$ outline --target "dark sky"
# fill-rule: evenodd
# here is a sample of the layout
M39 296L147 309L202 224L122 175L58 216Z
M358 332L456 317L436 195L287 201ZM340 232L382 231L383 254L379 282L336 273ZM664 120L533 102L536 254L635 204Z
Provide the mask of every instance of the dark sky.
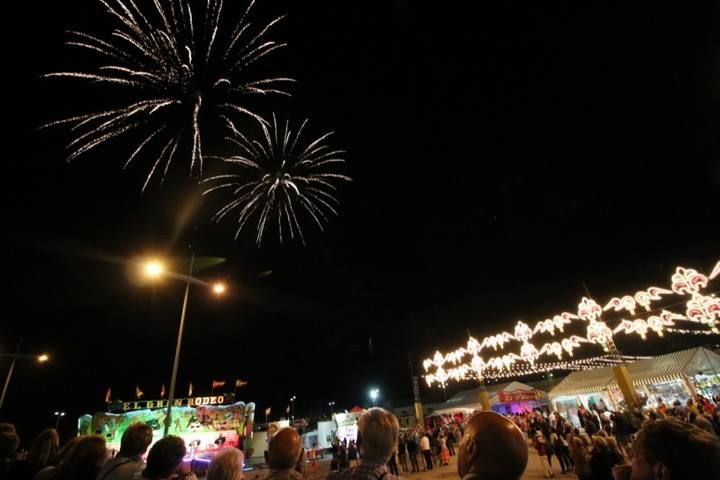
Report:
M181 271L191 242L197 255L227 258L223 265L197 273L202 278L225 277L232 293L220 303L198 289L192 292L179 379L180 393L191 380L198 391L208 391L211 380L242 378L250 382L240 397L280 412L295 393L299 414L316 413L332 399L343 409L366 401L369 386L379 386L386 401L411 398L406 352L411 351L415 366L433 348L459 345L468 327L477 336L575 307L585 284L598 299L652 284L666 284L674 265L685 264L707 271L718 259L720 190L720 58L717 2L480 2L330 1L299 2L263 0L258 17L290 14L274 36L290 44L269 66L298 80L292 100L268 106L298 119L310 115L315 131L336 130L335 145L348 150L348 172L355 181L341 190L342 212L322 235L308 224L308 246L267 244L258 249L249 230L235 243L231 221L218 225L207 221L217 203L198 199L198 186L182 171L141 195L140 188L151 159L121 170L128 148L120 141L66 164L63 147L67 131L36 132L38 125L92 107L114 91L38 78L42 73L85 65L78 51L63 46L64 30L73 28L100 32L108 26L97 1L68 2L15 2L5 12L5 51L3 241L5 281L0 348L10 350L22 334L28 351L48 350L54 358L49 366L19 364L2 417L16 420L28 432L52 420L52 411L65 408L74 416L102 408L105 389L111 384L115 397L131 398L137 382L151 399L169 378L183 287L171 281L155 289L135 284L127 267L117 261L155 250L179 258L174 268ZM658 341L658 351L673 347Z

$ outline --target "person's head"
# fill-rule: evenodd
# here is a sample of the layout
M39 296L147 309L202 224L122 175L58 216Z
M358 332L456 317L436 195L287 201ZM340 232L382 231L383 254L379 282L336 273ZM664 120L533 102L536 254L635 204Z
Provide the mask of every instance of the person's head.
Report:
M153 435L152 427L145 423L136 423L129 426L124 433L121 440L120 452L119 453L125 456L142 456L147 450L152 441Z
M595 450L601 450L599 451L605 450L607 445L604 437L597 435L599 436L593 436L592 439L592 445Z
M207 480L242 480L244 476L243 472L244 460L243 452L235 448L222 448L215 456L209 466L207 473Z
M381 408L376 407L370 409L367 413L361 416L358 423L358 428L362 437L361 452L362 458L366 461L378 463L386 463L392 454L398 441L399 429L399 424L397 419L393 413Z
M59 436L57 432L54 428L49 428L41 432L34 440L29 450L27 458L30 465L33 470L38 471L54 461L58 451L59 445Z
M107 459L107 453L105 439L99 435L88 436L80 437L68 452L58 468L58 474L55 478L59 480L94 480Z
M631 480L676 480L682 478L703 479L720 478L720 443L716 437L694 425L675 419L667 419L654 422L646 423L637 435L633 446L635 453L632 464L632 473Z
M484 478L496 480L519 480L525 470L528 460L528 450L524 435L516 425L508 419L499 414L489 411L482 411L471 417L467 424L458 452L458 473L461 478L468 474L475 474Z
M158 480L167 478L178 470L186 453L186 447L182 438L175 436L168 436L156 442L150 450L147 457L147 464L144 473L145 477L152 480Z
M13 431L4 431L0 433L0 459L14 459L18 448L20 443L20 439L18 435Z
M14 425L15 424L10 423L2 422L4 423L0 423L0 433L8 432L9 433L16 433L16 429Z
M295 468L302 453L302 440L297 431L289 427L280 430L270 441L268 450L269 452L270 468L274 470L285 470Z

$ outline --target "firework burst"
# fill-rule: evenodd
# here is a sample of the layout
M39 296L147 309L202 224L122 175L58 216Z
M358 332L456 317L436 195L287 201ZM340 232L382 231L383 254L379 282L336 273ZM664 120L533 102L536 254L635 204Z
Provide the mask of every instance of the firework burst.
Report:
M59 120L44 126L70 125L74 137L67 147L69 161L119 136L140 130L141 136L125 163L126 168L142 151L153 147L159 152L143 186L143 191L160 169L164 178L177 152L186 146L191 150L190 174L201 177L203 166L203 118L219 119L230 113L244 114L259 121L263 120L246 105L250 96L271 94L288 95L283 86L294 80L282 77L265 78L252 72L252 65L285 45L267 39L267 33L284 17L279 17L259 28L253 28L249 19L255 0L251 0L241 17L233 21L234 29L223 30L223 0L196 2L189 0L152 0L150 8L142 9L132 0L98 0L118 24L107 38L71 30L69 45L93 52L102 60L102 65L89 72L75 71L49 73L45 76L76 79L94 84L104 84L123 90L117 93L133 98L115 108Z
M338 182L351 181L349 176L337 172L337 168L345 163L343 150L332 149L326 142L333 132L329 132L309 142L302 142L301 137L308 121L304 121L296 132L291 131L289 121L280 127L274 114L271 122L262 122L263 140L250 140L228 121L232 135L227 139L239 150L237 155L219 158L239 169L239 173L223 174L207 178L203 183L215 183L203 195L222 189L232 190L232 199L214 214L213 220L220 221L230 213L237 212L238 226L235 236L236 240L243 228L257 219L256 230L256 244L260 245L269 226L276 225L281 244L285 235L305 243L301 221L302 216L307 217L322 230L330 215L337 215L339 204L336 195Z

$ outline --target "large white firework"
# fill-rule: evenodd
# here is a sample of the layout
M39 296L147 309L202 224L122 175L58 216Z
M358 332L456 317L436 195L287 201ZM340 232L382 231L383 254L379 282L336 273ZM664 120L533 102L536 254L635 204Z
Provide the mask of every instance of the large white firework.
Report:
M136 131L142 132L124 166L128 166L144 149L154 148L158 153L143 186L143 191L157 171L162 170L163 179L177 152L186 143L191 150L190 174L201 177L203 165L203 118L219 119L230 113L239 113L263 121L247 103L250 96L271 94L290 95L282 87L293 80L285 77L265 77L248 69L255 63L285 45L267 39L267 33L284 17L279 17L256 29L249 20L255 0L251 0L241 17L226 21L223 12L223 0L146 0L150 7L142 8L133 0L98 0L117 23L108 37L76 31L69 32L72 38L67 44L93 52L102 60L102 65L90 71L72 71L49 73L46 77L62 77L117 87L115 95L132 98L109 109L52 122L44 126L70 124L74 137L68 146L68 162L113 138ZM221 29L223 23L231 23L235 28Z
M308 218L322 230L330 215L338 215L339 202L336 195L339 182L351 181L350 177L337 171L345 163L343 150L332 149L326 142L333 132L329 132L309 142L305 142L301 139L308 120L303 121L296 132L291 130L289 122L279 126L274 114L271 122L261 122L262 140L251 140L227 121L233 135L227 138L239 150L236 155L218 158L238 169L238 173L227 173L207 178L203 183L216 183L202 195L221 189L231 190L232 198L212 218L218 222L230 213L237 212L238 222L235 238L237 239L244 227L256 219L256 244L260 245L269 226L276 225L280 243L288 233L292 240L298 238L305 244L301 222L303 217Z

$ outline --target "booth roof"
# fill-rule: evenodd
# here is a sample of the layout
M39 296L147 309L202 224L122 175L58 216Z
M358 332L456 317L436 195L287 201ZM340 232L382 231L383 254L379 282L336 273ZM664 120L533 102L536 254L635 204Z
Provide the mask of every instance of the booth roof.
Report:
M631 363L626 365L631 379L636 386L658 383L681 378L681 374L694 375L701 373L711 373L720 372L720 355L708 349L700 347L674 352ZM578 371L570 374L554 388L550 391L549 395L552 399L562 396L572 396L599 392L618 388L611 366L597 369Z

